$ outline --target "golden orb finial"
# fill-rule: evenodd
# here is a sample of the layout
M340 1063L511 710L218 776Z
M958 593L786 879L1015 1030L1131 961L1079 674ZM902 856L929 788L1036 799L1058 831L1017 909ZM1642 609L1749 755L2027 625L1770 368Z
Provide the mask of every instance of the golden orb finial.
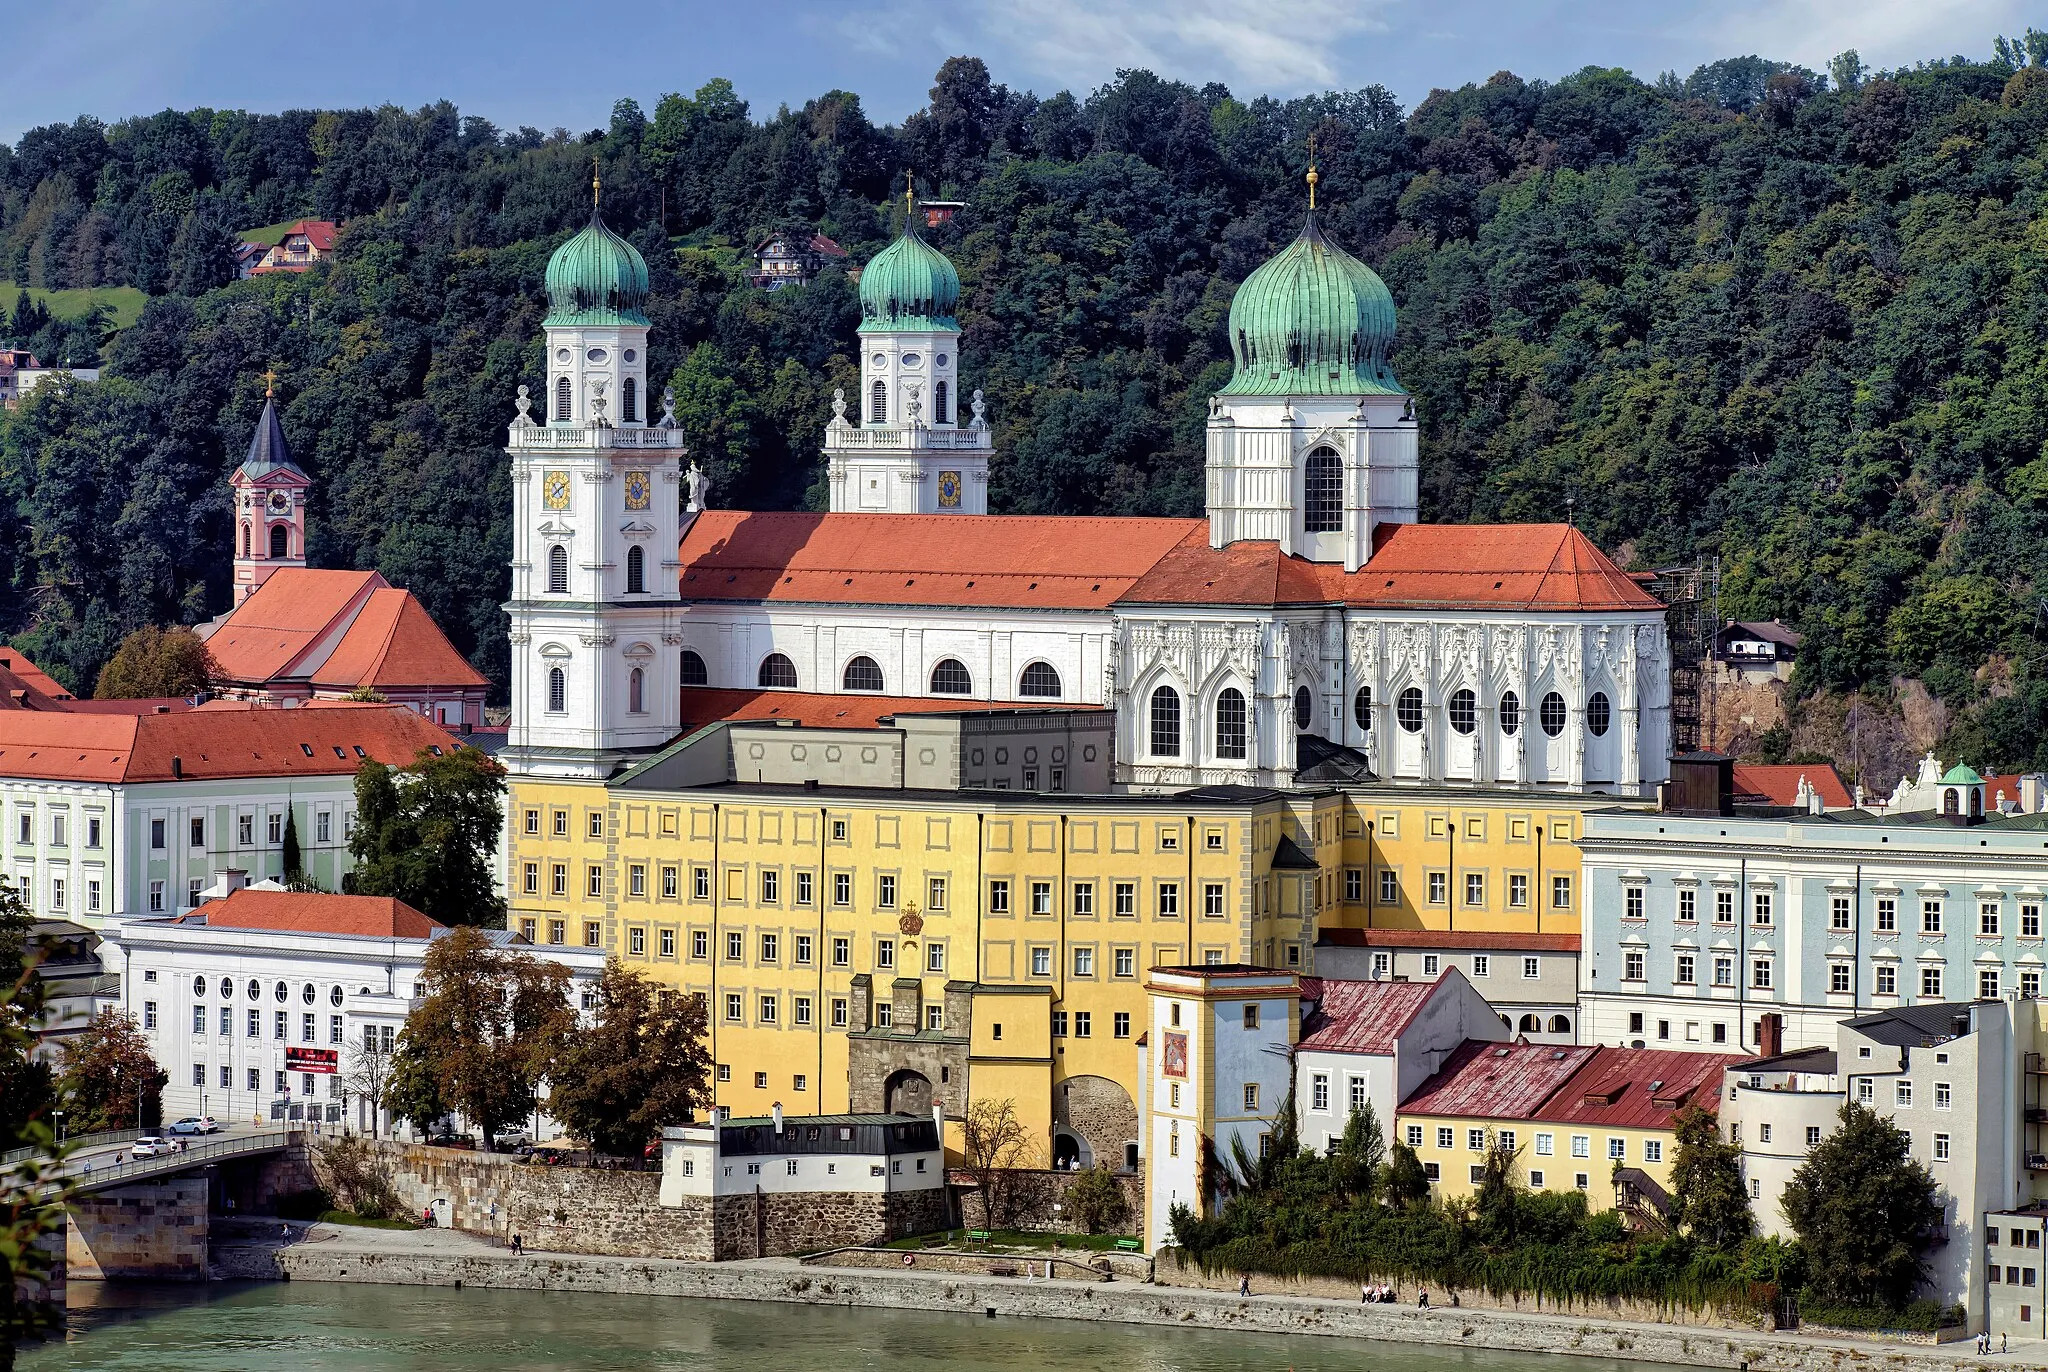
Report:
M599 158L593 155L593 176L592 181L593 205L594 209L599 205L601 194L601 181L599 171Z
M1316 191L1320 179L1315 162L1315 139L1312 133L1308 139L1309 166L1306 175L1309 197L1309 209L1316 209Z

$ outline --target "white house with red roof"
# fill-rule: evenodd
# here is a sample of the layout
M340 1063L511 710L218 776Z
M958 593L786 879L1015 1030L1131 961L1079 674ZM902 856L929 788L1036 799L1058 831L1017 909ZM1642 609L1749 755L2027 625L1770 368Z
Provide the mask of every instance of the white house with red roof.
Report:
M333 253L338 232L338 226L330 220L302 219L289 226L274 245L243 243L237 253L238 271L242 278L281 272L302 273Z
M163 1095L166 1118L209 1114L226 1123L287 1117L370 1127L362 1053L387 1058L405 1021L429 945L449 929L398 899L239 887L182 915L128 921L108 939L123 977L119 1005L137 1019L169 1081ZM570 969L572 1003L580 1003L603 969L603 950L563 946L529 950ZM487 935L502 946L525 946L518 935L495 929Z
M1115 709L1117 783L1146 790L1229 783L1291 785L1332 771L1407 784L1513 785L1642 795L1668 774L1670 662L1662 605L1572 526L1418 524L1415 404L1391 373L1394 303L1378 276L1325 237L1312 213L1300 237L1239 287L1228 322L1235 370L1209 412L1205 520L985 515L991 441L980 391L961 423L957 273L910 228L860 275L862 379L856 405L839 395L824 438L832 506L827 514L715 511L695 470L679 534L675 600L650 580L671 499L643 503L652 482L675 480L667 430L604 416L603 375L581 402L565 361L645 346L644 263L595 221L549 264L552 407L544 428L523 413L514 428L513 768L531 773L601 777L705 711L675 704L676 690L763 691L1004 705L1060 701ZM602 298L614 308L602 341L582 318Z

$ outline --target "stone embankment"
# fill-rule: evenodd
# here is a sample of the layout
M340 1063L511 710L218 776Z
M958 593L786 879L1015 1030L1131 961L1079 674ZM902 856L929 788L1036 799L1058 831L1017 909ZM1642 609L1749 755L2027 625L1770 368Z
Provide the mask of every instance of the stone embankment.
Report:
M1124 1281L1037 1280L891 1269L856 1270L809 1266L788 1258L716 1263L531 1253L518 1257L473 1237L441 1232L397 1233L313 1226L282 1247L239 1246L216 1250L215 1275L300 1280L615 1293L946 1312L977 1318L1064 1318L1292 1335L1315 1335L1514 1352L1549 1353L1764 1372L1810 1372L1814 1368L1869 1364L1891 1372L1954 1372L1957 1367L1991 1365L2048 1372L2041 1352L1979 1358L1962 1346L1934 1348L1505 1312L1356 1304L1285 1295L1252 1296Z

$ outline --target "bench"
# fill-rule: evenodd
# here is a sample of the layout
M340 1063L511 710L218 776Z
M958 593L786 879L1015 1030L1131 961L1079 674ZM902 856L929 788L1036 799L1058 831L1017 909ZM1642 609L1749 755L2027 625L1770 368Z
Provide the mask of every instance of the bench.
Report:
M1121 1238L1116 1240L1113 1246L1114 1250L1120 1252L1143 1252L1143 1245L1140 1240L1132 1238Z
M971 1229L965 1231L965 1237L970 1242L977 1242L986 1246L992 1238L992 1232L987 1230L975 1230Z
M988 1270L990 1275L996 1277L1016 1277L1017 1269L1013 1264L1005 1263L994 1263Z

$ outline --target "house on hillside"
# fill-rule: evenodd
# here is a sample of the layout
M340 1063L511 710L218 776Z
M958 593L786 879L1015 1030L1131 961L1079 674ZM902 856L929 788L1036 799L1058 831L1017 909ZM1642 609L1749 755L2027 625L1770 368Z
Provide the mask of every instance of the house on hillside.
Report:
M1730 620L1714 637L1713 656L1721 671L1730 677L1751 684L1789 679L1803 635L1778 621L1748 622Z
M303 219L291 225L277 244L268 247L245 243L237 255L243 278L278 272L303 272L332 254L338 231L337 225L331 221ZM249 254L247 248L262 248L259 254Z
M747 276L749 284L761 289L774 290L789 286L809 285L828 262L844 260L848 255L846 250L829 237L814 233L803 239L784 234L772 237L755 248L756 269Z

